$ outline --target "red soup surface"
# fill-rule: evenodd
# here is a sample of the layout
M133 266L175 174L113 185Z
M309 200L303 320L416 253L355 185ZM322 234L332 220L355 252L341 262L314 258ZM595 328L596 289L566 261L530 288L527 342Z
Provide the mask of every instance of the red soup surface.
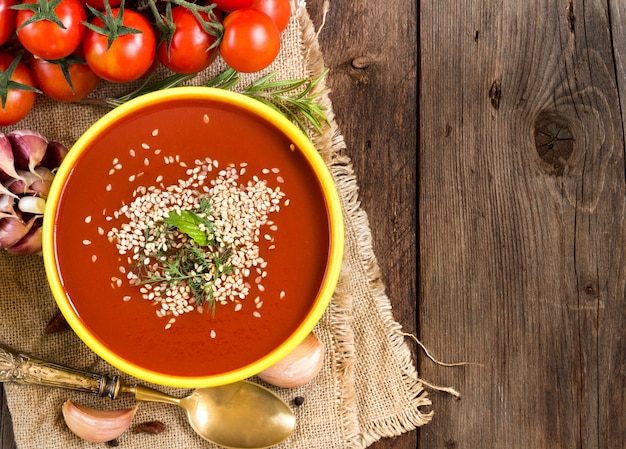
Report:
M293 333L310 311L325 276L330 241L328 212L319 182L305 157L285 136L263 120L233 106L216 104L210 106L189 100L175 102L169 109L155 108L138 113L118 124L114 133L102 133L78 160L63 188L55 225L54 249L62 284L77 315L94 336L112 351L130 362L161 374L188 377L207 376L226 372L248 365L272 351ZM215 177L226 167L235 167L240 175L237 182L245 184L255 176L269 187L283 192L279 210L268 215L271 222L261 227L257 245L266 266L263 270L253 269L245 280L250 289L245 298L217 305L213 311L183 313L169 326L172 315L158 317L159 306L144 297L137 285L131 285L126 275L132 267L127 256L120 254L116 245L108 236L111 230L121 228L128 218L113 213L132 201L138 186L165 188L189 177L188 170L206 158L215 161L216 168L208 175Z

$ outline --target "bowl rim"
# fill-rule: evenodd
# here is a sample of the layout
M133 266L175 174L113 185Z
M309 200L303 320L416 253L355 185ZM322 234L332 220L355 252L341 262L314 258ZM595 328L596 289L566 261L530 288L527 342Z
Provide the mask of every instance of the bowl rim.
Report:
M52 182L43 219L42 240L42 252L47 280L57 305L70 326L82 341L101 358L123 372L144 381L167 386L185 388L210 387L233 383L253 376L279 361L295 348L317 325L329 304L339 278L343 257L345 235L341 202L330 170L311 141L298 127L277 111L255 99L229 90L200 86L181 86L148 93L130 100L108 112L91 125L76 141L61 164ZM202 376L176 376L147 369L117 355L91 333L75 312L62 286L56 262L54 247L54 230L57 210L65 182L70 175L75 163L89 147L89 142L105 131L108 126L143 107L159 103L189 99L214 101L231 104L247 110L275 127L289 138L300 150L312 168L320 184L327 208L330 240L328 260L324 277L313 306L303 321L290 336L270 353L247 365L224 373Z

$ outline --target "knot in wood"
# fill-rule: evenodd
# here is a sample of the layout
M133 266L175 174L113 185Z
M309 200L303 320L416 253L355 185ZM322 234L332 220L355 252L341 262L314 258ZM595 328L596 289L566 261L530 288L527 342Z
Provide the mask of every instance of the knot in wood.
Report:
M534 143L538 154L542 161L546 164L546 168L549 174L556 176L562 176L565 168L574 148L574 138L570 127L566 120L553 113L542 113L538 117L534 124Z
M360 56L355 58L351 61L351 65L353 68L361 70L366 69L370 66L372 62L370 58L367 56Z

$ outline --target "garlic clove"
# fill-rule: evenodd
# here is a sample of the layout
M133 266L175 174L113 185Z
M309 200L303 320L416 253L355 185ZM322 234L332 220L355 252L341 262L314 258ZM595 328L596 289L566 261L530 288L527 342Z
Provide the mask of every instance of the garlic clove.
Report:
M28 213L42 216L45 212L46 200L40 197L34 196L26 196L19 199L17 205L18 208L22 213Z
M4 133L0 133L0 173L6 174L10 177L14 178L18 178L16 171L14 156L12 146L8 137Z
M13 151L15 167L20 169L27 170L33 173L36 166L40 165L46 153L48 146L48 141L45 136L38 132L31 130L23 129L9 132L7 136L12 147Z
M36 180L29 185L29 189L35 194L39 195L43 198L47 198L49 191L51 187L54 176L53 172L49 169L43 166L35 167Z
M69 400L62 405L62 413L65 421L69 429L80 438L94 443L105 442L117 439L121 435L129 428L139 406L128 409L120 410L98 410L76 404Z
M277 363L263 371L257 375L260 379L273 385L286 388L293 388L304 385L316 377L323 365L324 357L324 344L311 332L295 349Z
M0 193L0 217L16 217L14 196Z
M55 141L50 141L47 148L46 153L40 164L40 165L49 169L49 170L53 170L59 167L61 163L67 154L69 150L64 145L59 142Z
M8 249L22 240L29 232L33 226L35 220L34 218L26 222L22 221L20 213L12 217L7 217L0 219L0 247Z
M20 241L6 249L8 253L15 255L31 255L42 251L42 230L41 223L39 222L29 230L29 231Z

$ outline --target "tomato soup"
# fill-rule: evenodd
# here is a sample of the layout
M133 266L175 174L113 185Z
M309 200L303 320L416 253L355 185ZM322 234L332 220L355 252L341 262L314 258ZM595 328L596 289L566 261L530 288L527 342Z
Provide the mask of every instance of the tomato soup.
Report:
M102 132L79 157L63 185L55 217L53 249L60 281L76 315L98 341L126 361L154 372L170 376L188 377L209 376L235 370L255 362L277 348L296 330L310 313L326 274L331 239L327 204L319 181L306 158L293 142L271 124L236 106L188 100L172 102L169 108L149 107L134 113L115 125L115 132ZM269 223L262 225L257 245L265 266L263 270L251 270L245 281L250 290L243 298L215 305L214 312L193 310L175 317L158 314L159 306L147 299L138 286L128 282L129 258L121 253L110 236L111 229L120 229L128 219L115 211L132 202L139 186L165 188L187 178L189 169L208 158L216 167L207 178L217 177L220 170L230 166L238 170L240 184L255 179L263 180L268 187L282 192L279 210L269 213Z

